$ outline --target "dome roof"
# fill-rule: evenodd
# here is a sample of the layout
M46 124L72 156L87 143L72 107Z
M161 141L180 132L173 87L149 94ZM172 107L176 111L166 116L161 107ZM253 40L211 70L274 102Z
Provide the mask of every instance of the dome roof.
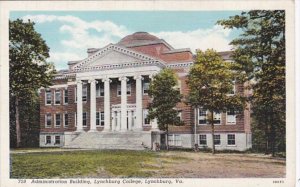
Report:
M136 32L130 35L126 36L119 41L118 44L121 45L126 45L131 44L129 45L136 44L144 43L146 42L159 40L159 38L150 34L146 32Z

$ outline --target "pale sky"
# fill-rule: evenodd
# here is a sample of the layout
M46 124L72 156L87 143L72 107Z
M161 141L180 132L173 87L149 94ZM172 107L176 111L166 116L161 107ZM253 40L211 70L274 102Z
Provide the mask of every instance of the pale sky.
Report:
M50 49L50 56L49 61L54 62L56 70L67 69L67 62L70 61L83 59L87 57L86 48L100 48L105 46L110 43L117 43L121 38L138 31L144 31L163 39L175 48L190 48L194 54L196 49L206 50L208 48L212 48L218 51L225 51L231 49L230 42L233 38L237 37L239 32L235 30L224 29L220 26L216 25L217 20L230 18L228 16L233 16L241 13L241 11L85 11L66 11L62 12L58 11L16 11L10 13L10 19L13 20L20 18L25 20L29 19L36 23L35 28L42 35Z

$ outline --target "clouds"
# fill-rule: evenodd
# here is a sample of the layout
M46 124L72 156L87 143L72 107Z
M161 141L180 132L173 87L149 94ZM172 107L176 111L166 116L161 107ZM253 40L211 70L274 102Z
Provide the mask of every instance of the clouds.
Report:
M228 37L231 31L232 30L226 29L224 29L220 26L213 26L212 28L204 29L198 29L193 31L181 32L183 31L171 32L167 32L151 33L161 38L162 38L170 44L175 48L191 48L191 49L193 53L197 49L205 50L209 48L212 48L218 51L225 51L230 50L229 42L230 42L229 38Z
M50 46L50 61L54 62L57 69L67 69L67 61L78 60L85 58L87 56L86 52L87 48L98 48L103 47L111 43L116 43L122 38L137 31L135 30L131 30L124 25L119 25L111 21L95 20L86 20L70 15L61 16L55 15L39 15L27 15L23 17L24 21L29 19L42 26L42 24L53 24L58 25L56 36L54 39L57 40L55 46ZM175 48L191 48L194 53L196 49L200 49L204 50L208 48L213 48L220 51L230 50L229 41L230 41L229 36L231 30L222 28L219 26L212 26L211 28L191 30L191 31L171 31L152 32L146 29L145 31L165 40Z

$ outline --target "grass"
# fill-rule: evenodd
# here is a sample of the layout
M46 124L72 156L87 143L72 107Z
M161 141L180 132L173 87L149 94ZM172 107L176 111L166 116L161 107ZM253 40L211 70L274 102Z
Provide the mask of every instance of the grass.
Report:
M204 152L180 151L168 151L152 152L148 151L104 150L71 150L30 149L26 150L14 150L11 152L12 164L12 169L11 178L98 178L121 177L176 177L215 178L220 177L224 178L255 177L281 177L285 176L285 160L271 157L263 154L241 153L218 153L214 155Z
M104 170L106 171L105 175L121 177L149 177L151 174L141 167L143 162L149 162L154 158L156 153L144 151L110 151L73 151L71 152L33 153L19 154L12 154L12 178L62 178L84 176L92 176Z

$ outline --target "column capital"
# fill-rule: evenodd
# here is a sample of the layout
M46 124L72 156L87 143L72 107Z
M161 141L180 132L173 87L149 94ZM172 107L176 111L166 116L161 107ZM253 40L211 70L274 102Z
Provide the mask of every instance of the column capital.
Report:
M156 77L157 73L153 73L149 75L149 78L152 80L154 77L155 75Z
M109 77L105 77L100 80L103 82L107 82L111 83L112 81Z
M89 78L88 83L96 83L99 82L94 79L90 79Z
M128 81L128 78L125 76L121 76L120 78L119 76L119 81Z
M78 84L82 84L82 80L76 80L77 85Z
M143 80L144 79L142 75L135 75L134 78L136 80L141 79L139 80Z

